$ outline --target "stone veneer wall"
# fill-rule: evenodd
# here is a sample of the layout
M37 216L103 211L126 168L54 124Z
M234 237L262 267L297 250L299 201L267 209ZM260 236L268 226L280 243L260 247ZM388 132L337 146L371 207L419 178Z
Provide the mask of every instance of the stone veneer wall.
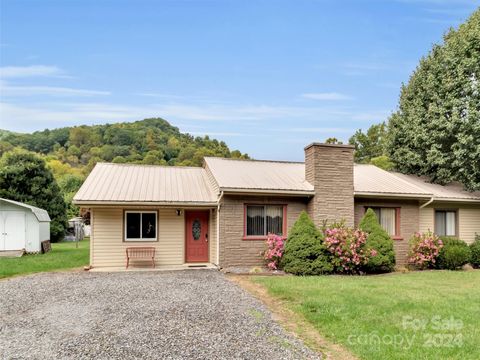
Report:
M306 209L307 198L282 197L256 196L241 196L225 195L221 201L219 230L220 238L220 265L222 268L233 267L244 267L261 266L265 264L260 253L265 250L265 240L244 240L244 204L287 204L287 235L288 231L297 219L301 212Z
M400 208L400 232L399 236L394 238L394 247L396 255L397 265L406 265L408 257L409 244L409 240L413 234L419 230L419 202L414 200L390 200L355 198L355 226L358 226L365 212L365 207L370 206L389 207Z
M349 145L325 144L314 143L305 148L305 162L306 180L314 186L315 190L315 195L308 204L308 214L319 228L326 219L328 222L344 220L348 226L353 226L354 222L354 181L353 174L354 160L353 155L354 147Z

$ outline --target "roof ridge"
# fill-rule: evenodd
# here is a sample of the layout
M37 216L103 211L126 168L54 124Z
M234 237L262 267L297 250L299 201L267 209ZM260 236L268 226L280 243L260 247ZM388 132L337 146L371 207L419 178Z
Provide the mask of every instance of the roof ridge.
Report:
M201 166L188 166L168 165L147 164L127 163L123 163L103 162L97 162L97 165L119 166L127 166L136 167L134 166L140 167L142 166L147 167L168 168L172 168L191 169L203 169L203 167Z
M295 161L275 160L252 159L229 158L215 157L214 157L210 156L208 157L204 157L205 161L207 159L215 159L233 161L255 162L264 162L277 163L304 164L304 162Z

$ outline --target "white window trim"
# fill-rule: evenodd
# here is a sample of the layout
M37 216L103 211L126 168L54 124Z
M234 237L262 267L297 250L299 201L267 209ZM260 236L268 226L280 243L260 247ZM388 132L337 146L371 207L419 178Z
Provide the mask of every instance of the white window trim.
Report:
M124 241L127 242L155 242L159 239L157 239L158 235L158 211L151 211L131 210L129 211L125 211L124 214ZM133 214L131 213L138 214L142 214L146 213L155 214L156 223L155 230L155 237L153 238L127 238L127 214ZM140 217L140 232L142 232L142 221L143 217L141 215Z

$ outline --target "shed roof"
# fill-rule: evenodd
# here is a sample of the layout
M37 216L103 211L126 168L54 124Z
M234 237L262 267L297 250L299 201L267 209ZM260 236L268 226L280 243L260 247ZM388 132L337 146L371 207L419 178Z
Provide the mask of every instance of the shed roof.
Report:
M217 198L209 183L205 169L196 167L181 167L146 165L98 163L88 177L73 199L76 204L113 203L127 202L133 204L194 204L203 205L216 203Z
M309 182L305 180L305 163L291 162L230 159L210 157L206 157L205 162L208 168L211 172L221 190L228 191L256 191L313 194L314 188Z
M27 204L3 198L0 198L0 201L3 201L10 204L25 208L30 210L34 214L38 221L43 222L50 222L51 220L47 211L43 209Z

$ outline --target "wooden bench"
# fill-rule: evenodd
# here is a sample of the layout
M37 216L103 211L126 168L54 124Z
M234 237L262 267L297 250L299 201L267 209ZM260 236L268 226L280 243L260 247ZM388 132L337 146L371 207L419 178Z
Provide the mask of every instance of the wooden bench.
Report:
M127 248L126 249L126 269L128 269L130 262L130 260L139 259L146 259L150 260L151 258L152 266L154 269L155 267L155 248L153 247L129 247Z

